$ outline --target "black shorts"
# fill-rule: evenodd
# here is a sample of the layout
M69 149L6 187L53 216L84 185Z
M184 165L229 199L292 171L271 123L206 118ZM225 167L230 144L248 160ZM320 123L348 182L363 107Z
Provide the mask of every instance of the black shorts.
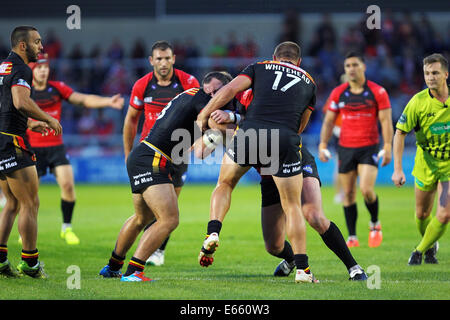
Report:
M34 166L36 163L36 157L29 144L28 140L22 136L4 133L0 133L0 173L1 175L10 173L23 168L30 166Z
M173 183L171 176L172 172L172 163L162 155L151 148L144 143L141 143L132 150L127 159L127 170L130 182L132 193L141 193L150 186L160 184Z
M34 147L33 150L35 151L37 162L36 166L39 177L45 176L48 172L54 174L54 168L61 165L66 165L70 164L70 162L64 145L57 145L59 146L43 147Z
M377 155L379 151L379 145L377 144L375 145L357 148L349 148L338 146L338 173L347 173L351 171L357 170L357 166L360 164L368 164L373 166L378 167L378 160Z
M176 164L172 164L172 175L171 173L173 183L175 188L183 186L186 179L186 173L188 169L188 164L183 163L178 165Z
M261 189L261 207L267 207L275 204L280 203L280 195L277 188L275 182L271 176L261 176L261 183L260 181ZM313 155L307 149L303 147L302 150L302 164L303 178L315 178L319 180L319 184L322 185L317 168L316 162Z
M280 203L280 198L278 190L274 181L271 176L261 176L261 182L260 180L261 190L261 198L262 202L261 206L264 207ZM303 147L302 150L302 164L303 178L312 177L317 179L321 186L321 182L314 157L307 149Z
M236 163L244 167L251 166L261 169L261 173L267 175L273 175L279 177L289 177L301 174L302 162L300 148L300 136L296 133L290 130L275 128L260 123L254 122L244 121L243 126L237 129L226 151L227 155Z

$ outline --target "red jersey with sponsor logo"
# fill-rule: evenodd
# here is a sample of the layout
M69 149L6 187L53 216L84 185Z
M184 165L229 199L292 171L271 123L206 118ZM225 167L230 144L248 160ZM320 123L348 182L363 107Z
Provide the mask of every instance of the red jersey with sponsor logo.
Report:
M335 88L331 93L325 105L326 109L341 115L342 119L339 143L342 147L353 148L374 145L379 143L378 120L378 111L381 110L391 108L389 98L385 89L379 85L371 81L367 80L364 86L363 92L359 94L354 94L350 92L349 82L345 83Z
M130 106L138 110L144 110L145 118L140 139L140 141L144 140L150 131L161 112L167 104L177 95L188 89L200 86L198 80L193 76L178 69L174 69L173 76L171 80L171 84L167 86L161 86L157 84L157 79L153 76L153 72L148 73L148 74L136 81L133 87L130 99Z
M40 108L51 116L60 121L62 108L62 100L67 100L74 91L74 90L63 82L57 81L49 81L46 87L43 91L32 89L32 98L37 103ZM29 141L32 147L48 147L62 145L63 143L62 135L57 136L50 134L47 136L42 136L40 133L34 132L28 129L27 133Z

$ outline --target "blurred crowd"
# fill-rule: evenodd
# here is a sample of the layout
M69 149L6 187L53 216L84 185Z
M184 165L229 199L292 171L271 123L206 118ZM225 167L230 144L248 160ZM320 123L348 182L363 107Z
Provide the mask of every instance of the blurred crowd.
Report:
M332 15L324 14L309 43L302 42L302 16L294 12L285 13L278 37L274 42L274 46L281 41L295 41L301 45L303 58L302 67L312 75L318 85L317 102L317 109L306 132L314 134L319 133L322 117L321 110L331 90L340 83L343 72L343 58L348 51L364 52L367 68L367 78L387 88L393 108L393 122L398 119L406 103L414 93L423 88L422 58L437 51L450 58L450 31L445 34L434 29L426 13L415 19L409 13L395 14L383 12L381 29L369 30L366 26L366 16L362 16L360 20L349 26L342 32L338 32ZM104 135L120 134L132 86L136 80L151 70L147 59L152 44L137 38L132 48L127 48L116 38L108 47L97 45L91 48L85 48L80 43L66 49L63 40L59 39L52 30L43 33L44 47L51 60L51 77L65 82L79 92L109 95L120 93L126 97L126 106L122 112L107 109L91 110L65 105L62 122L65 134ZM171 41L176 55L176 67L194 75L200 80L205 73L214 69L225 69L234 76L244 67L257 59L268 59L272 57L260 57L260 49L253 36L236 31L231 31L221 36L217 37L209 47L199 47L192 36L181 39L166 39ZM0 41L0 59L6 57L10 48ZM443 30L450 30L447 25Z
M324 14L321 22L317 28L311 44L305 48L303 55L311 58L302 65L315 77L318 87L318 106L322 107L331 90L340 83L343 71L343 60L347 52L352 51L364 53L367 70L365 74L367 78L381 85L388 91L391 102L394 122L398 120L406 104L412 96L424 87L422 61L425 56L437 52L444 54L449 60L450 56L450 28L444 28L448 34L444 34L434 29L427 15L422 13L419 19L414 20L411 14L407 12L396 16L387 10L383 15L380 29L369 30L366 25L367 16L362 16L361 20L350 26L341 34L337 34L331 15ZM316 113L310 131L318 132L320 128L321 114Z

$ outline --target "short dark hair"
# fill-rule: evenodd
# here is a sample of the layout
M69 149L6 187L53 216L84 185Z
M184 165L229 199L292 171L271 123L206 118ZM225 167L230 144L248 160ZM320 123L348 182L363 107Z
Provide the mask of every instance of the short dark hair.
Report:
M24 42L28 42L29 36L29 32L32 31L37 31L36 27L30 26L18 26L12 31L11 36L11 47L14 48L21 42L24 41Z
M345 57L345 60L349 58L354 58L352 57L358 58L361 62L365 63L365 60L363 54L359 53L360 52L350 51L352 52L348 52Z
M274 51L274 56L279 59L281 58L285 58L291 60L296 60L300 59L301 55L301 49L299 45L294 42L289 41L285 41L277 45Z
M151 50L151 56L153 55L153 51L158 49L163 51L169 49L173 52L173 48L171 44L167 41L163 40L159 41L158 41L153 44Z
M233 78L232 77L228 72L224 71L214 71L207 73L204 77L202 83L203 85L206 84L210 83L213 78L215 78L222 82L223 85L225 85L232 81Z
M423 65L432 64L430 63L440 62L441 64L442 69L448 71L449 65L448 61L443 55L438 53L435 53L428 56L423 59Z

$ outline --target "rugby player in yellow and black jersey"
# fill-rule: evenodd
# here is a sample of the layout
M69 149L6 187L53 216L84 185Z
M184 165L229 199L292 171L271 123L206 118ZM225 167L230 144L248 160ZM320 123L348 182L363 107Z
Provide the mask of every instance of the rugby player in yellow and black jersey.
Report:
M185 156L194 142L196 128L195 121L198 114L219 89L231 80L231 76L221 72L211 72L204 77L201 88L191 88L178 95L170 101L162 111L146 138L138 145L133 148L127 159L127 167L135 210L135 214L126 221L120 232L114 249L108 264L99 273L105 278L121 277L121 281L151 281L151 279L144 276L143 272L146 261L150 255L158 249L163 242L178 225L179 217L177 198L172 177L174 163L185 160ZM144 231L136 250L128 265L126 272L122 275L121 270L127 251L131 248L137 237L147 224L156 218L156 222ZM174 152L179 144L185 145L181 152Z
M281 203L287 218L286 233L292 245L297 272L295 282L317 282L309 268L308 257L306 253L306 230L300 202L303 178L299 131L302 124L307 123L315 104L316 85L310 75L299 67L301 60L300 46L292 42L282 42L275 48L273 61L258 62L248 66L235 78L218 92L198 116L197 123L205 131L211 113L229 103L238 93L251 88L253 93L253 99L246 111L246 117L235 134L233 139L224 156L217 185L211 197L211 209L206 238L199 256L199 263L203 266L209 266L212 262L214 252L219 242L219 234L223 220L230 207L232 191L240 179L252 166L261 168L261 173L272 175L280 195Z
M14 29L11 35L11 53L0 65L0 186L7 200L0 216L0 274L12 277L19 276L7 259L7 242L17 214L19 233L22 239L22 259L16 268L20 273L35 278L43 278L47 277L38 258L37 241L37 220L39 204L38 189L38 179L35 162L35 156L29 145L25 135L28 126L42 133L46 133L47 128L52 129L56 135L62 134L62 127L58 121L40 109L31 98L32 71L26 64L36 61L38 55L43 49L40 35L35 27L28 26L19 26ZM31 124L28 117L38 120Z

